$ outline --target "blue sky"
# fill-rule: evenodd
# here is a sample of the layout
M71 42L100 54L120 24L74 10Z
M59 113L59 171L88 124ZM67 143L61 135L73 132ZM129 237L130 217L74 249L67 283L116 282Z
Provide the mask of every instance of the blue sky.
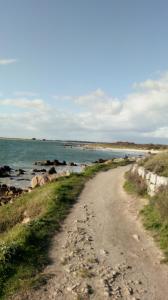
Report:
M0 0L0 36L1 40L0 59L0 136L33 137L31 136L67 139L108 140L133 140L143 142L162 142L167 143L168 135L168 127L165 119L168 114L168 100L166 95L168 90L168 62L167 58L168 48L168 2L164 0L140 0L47 0Z

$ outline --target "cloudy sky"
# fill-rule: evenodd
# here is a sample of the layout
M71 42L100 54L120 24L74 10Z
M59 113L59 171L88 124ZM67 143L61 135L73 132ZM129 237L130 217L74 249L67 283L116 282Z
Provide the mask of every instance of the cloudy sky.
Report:
M13 137L42 138L105 141L125 140L139 142L155 142L168 144L168 0L34 0L0 0L0 136Z

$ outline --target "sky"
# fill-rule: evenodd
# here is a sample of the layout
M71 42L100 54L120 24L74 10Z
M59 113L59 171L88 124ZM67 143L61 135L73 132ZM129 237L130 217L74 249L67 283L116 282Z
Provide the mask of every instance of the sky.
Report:
M11 137L83 140L112 142L121 140L145 143L168 143L168 17L168 0L28 0L0 0L0 136Z

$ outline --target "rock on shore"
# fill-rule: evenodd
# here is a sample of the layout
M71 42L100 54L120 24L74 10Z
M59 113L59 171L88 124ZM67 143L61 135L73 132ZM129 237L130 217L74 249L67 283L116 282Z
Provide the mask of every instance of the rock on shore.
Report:
M42 175L37 175L32 178L31 182L31 186L33 189L39 186L42 186L47 183L50 182L54 181L61 177L68 176L70 175L70 172L69 171L65 171L65 172L58 173L54 173L50 174L49 172Z
M8 203L9 202L10 202L16 197L22 194L23 190L21 188L17 188L14 186L8 186L5 184L0 184L0 206Z

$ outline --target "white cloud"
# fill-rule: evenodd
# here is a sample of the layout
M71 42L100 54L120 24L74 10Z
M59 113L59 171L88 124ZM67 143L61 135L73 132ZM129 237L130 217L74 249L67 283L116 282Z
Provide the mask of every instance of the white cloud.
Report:
M0 65L7 65L12 64L17 62L17 59L0 59Z
M154 131L144 133L144 136L147 137L151 137L158 138L162 137L163 138L168 139L168 126L163 127L159 128Z
M168 91L168 73L164 73L166 74L163 74L159 80L155 80L149 79L143 82L138 83L134 83L133 87L137 89L148 90L162 90L162 91L164 90Z
M9 98L5 99L0 99L0 106L4 106L13 107L24 109L33 109L46 110L48 106L45 103L42 99L32 99L32 100L25 98Z
M145 141L150 142L168 142L168 75L166 74L157 80L148 80L137 85L136 92L130 94L122 100L109 95L100 88L85 95L81 95L77 97L62 96L62 99L69 99L68 106L62 105L62 110L60 102L56 102L49 105L45 100L36 98L34 99L24 98L0 99L0 107L15 107L15 112L10 110L9 114L0 112L0 130L3 130L0 136L4 135L3 132L11 132L11 127L16 136L21 131L23 136L31 136L32 134L38 137L45 136L49 138L62 138L93 140L133 140L141 142Z

